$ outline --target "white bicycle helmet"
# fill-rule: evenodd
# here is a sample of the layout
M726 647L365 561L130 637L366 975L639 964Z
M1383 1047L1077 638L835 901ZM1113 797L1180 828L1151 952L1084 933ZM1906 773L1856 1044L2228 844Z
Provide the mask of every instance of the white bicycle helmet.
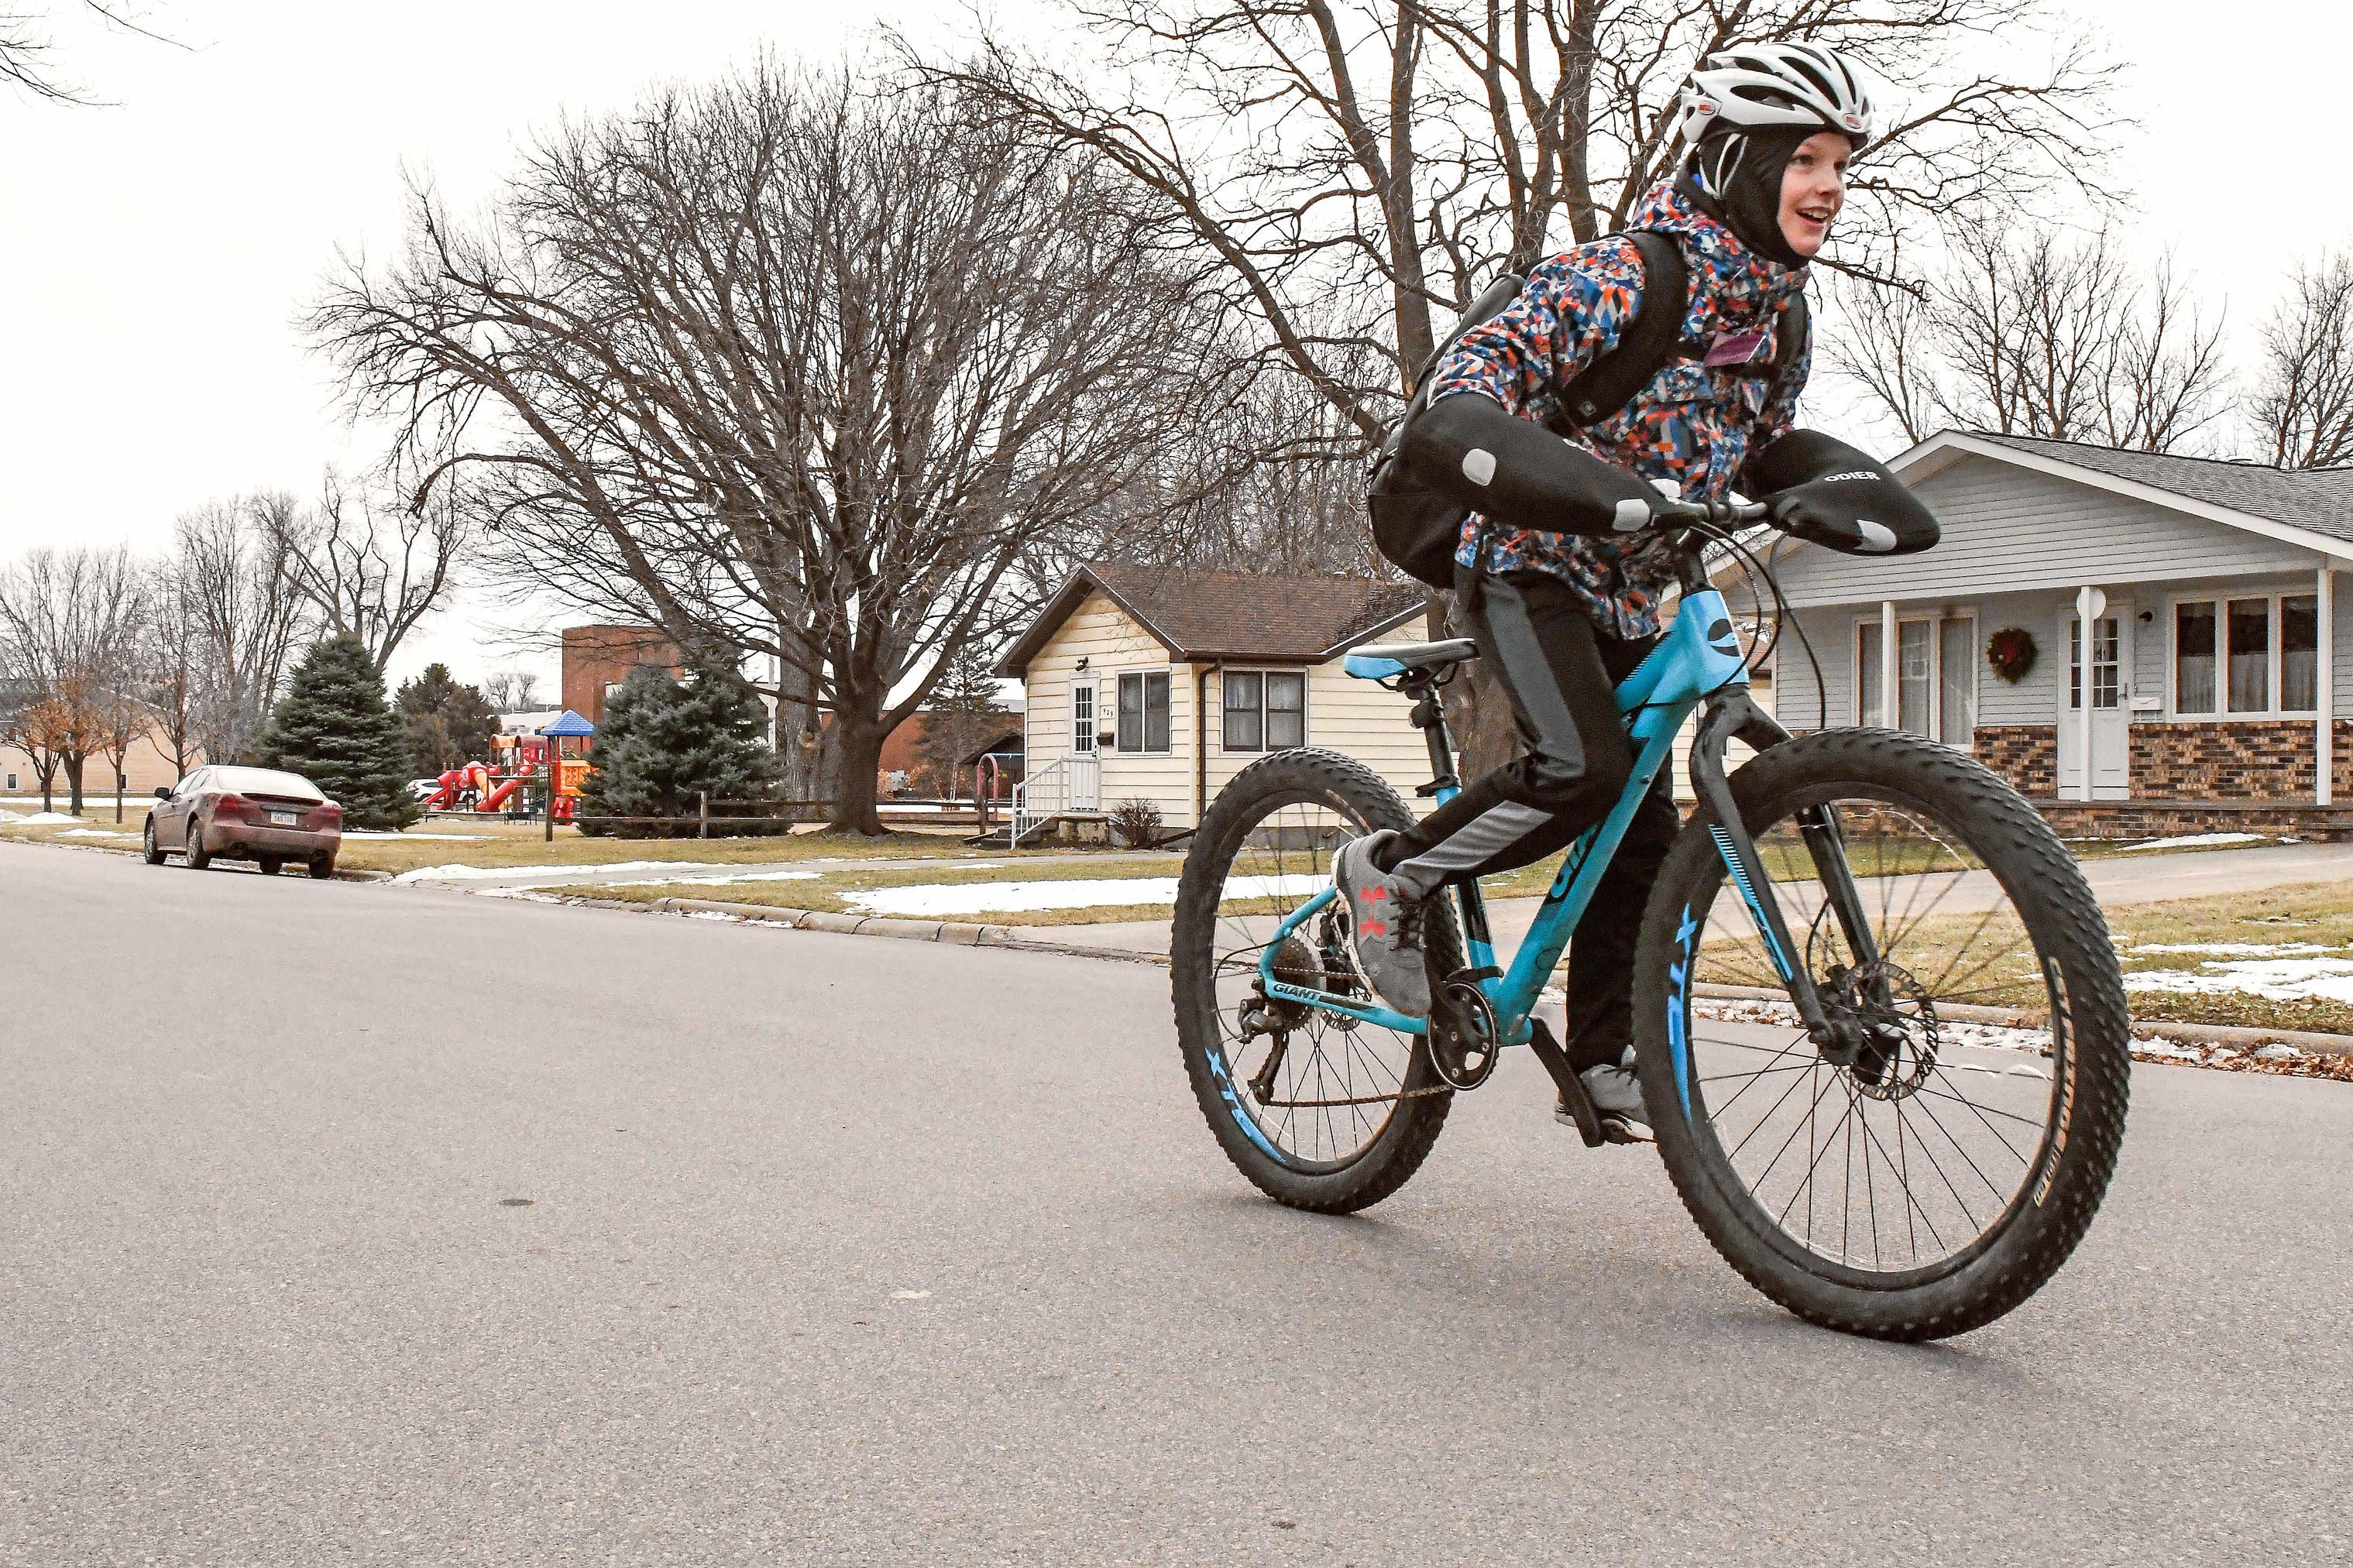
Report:
M1687 148L1696 148L1714 123L1746 129L1783 126L1818 127L1848 136L1858 153L1873 141L1877 129L1873 104L1858 73L1833 50L1804 42L1769 42L1737 46L1707 57L1691 74L1681 91L1679 132Z

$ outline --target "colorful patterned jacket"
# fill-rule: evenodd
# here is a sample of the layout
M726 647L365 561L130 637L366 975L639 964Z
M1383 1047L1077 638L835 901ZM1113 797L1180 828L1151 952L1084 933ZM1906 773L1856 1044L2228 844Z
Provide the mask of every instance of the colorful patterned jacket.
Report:
M1767 382L1751 374L1757 363L1711 369L1695 359L1678 359L1662 367L1624 409L1588 428L1569 420L1560 394L1580 371L1614 345L1637 312L1643 275L1638 250L1621 236L1585 244L1535 268L1515 301L1498 316L1469 331L1432 371L1431 402L1457 393L1479 393L1646 479L1672 479L1687 499L1720 500L1736 488L1748 454L1790 428L1811 355L1802 354L1765 407ZM1683 339L1706 345L1751 331L1760 332L1756 359L1770 359L1776 312L1804 287L1808 274L1755 256L1725 226L1664 184L1648 194L1628 227L1665 231L1681 247L1689 271ZM1497 523L1488 538L1488 571L1536 570L1565 579L1603 632L1635 638L1656 633L1660 599L1675 577L1671 554L1656 536L1594 537L1508 528ZM1475 513L1466 521L1457 560L1472 567L1486 520Z

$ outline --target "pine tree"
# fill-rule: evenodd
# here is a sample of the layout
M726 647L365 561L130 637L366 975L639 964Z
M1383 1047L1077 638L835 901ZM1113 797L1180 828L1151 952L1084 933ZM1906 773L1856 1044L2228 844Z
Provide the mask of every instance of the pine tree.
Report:
M486 754L499 718L484 694L475 687L456 682L446 666L437 662L400 687L394 699L415 775L429 777Z
M324 638L311 648L295 669L289 689L273 711L261 747L265 763L305 775L344 808L346 826L370 829L400 828L416 820L420 812L407 787L408 757L400 725L386 704L382 680L369 654L360 641L346 636Z
M677 819L671 824L622 825L610 829L620 837L645 837L672 835L697 815L699 792L716 801L754 801L772 794L782 771L767 742L768 714L757 694L739 672L723 664L699 661L681 683L656 666L638 666L607 700L579 807L583 816L653 816Z
M948 663L923 711L923 728L915 750L920 770L918 786L925 794L957 799L969 781L959 767L964 758L1005 731L1009 715L998 699L1000 681L992 669L993 655L979 643L966 643L949 657Z

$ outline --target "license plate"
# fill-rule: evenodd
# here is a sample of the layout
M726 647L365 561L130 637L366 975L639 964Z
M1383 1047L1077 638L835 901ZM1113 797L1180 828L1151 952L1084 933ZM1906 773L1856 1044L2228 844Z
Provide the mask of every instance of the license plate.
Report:
M289 811L270 811L269 819L274 826L296 826L299 822L299 814Z

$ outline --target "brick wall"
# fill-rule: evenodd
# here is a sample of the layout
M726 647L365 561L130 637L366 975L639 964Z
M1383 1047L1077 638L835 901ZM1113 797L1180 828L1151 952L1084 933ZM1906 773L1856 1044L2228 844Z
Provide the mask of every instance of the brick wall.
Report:
M2054 795L2057 788L2056 730L2052 725L2015 725L2008 726L1979 726L1974 732L1974 752L1980 762L2008 779L2020 793L2031 797Z
M2311 801L2315 784L2314 726L2310 721L2263 721L2197 723L2139 721L2128 725L2128 791L2132 799L2167 801ZM2057 795L2057 729L2052 725L1981 726L1976 732L1975 754L2031 798ZM2353 803L2353 720L2335 722L2334 780L2337 798Z
M601 728L606 686L622 681L638 664L656 664L678 674L682 662L679 650L657 629L616 626L586 626L566 628L562 635L562 704Z

